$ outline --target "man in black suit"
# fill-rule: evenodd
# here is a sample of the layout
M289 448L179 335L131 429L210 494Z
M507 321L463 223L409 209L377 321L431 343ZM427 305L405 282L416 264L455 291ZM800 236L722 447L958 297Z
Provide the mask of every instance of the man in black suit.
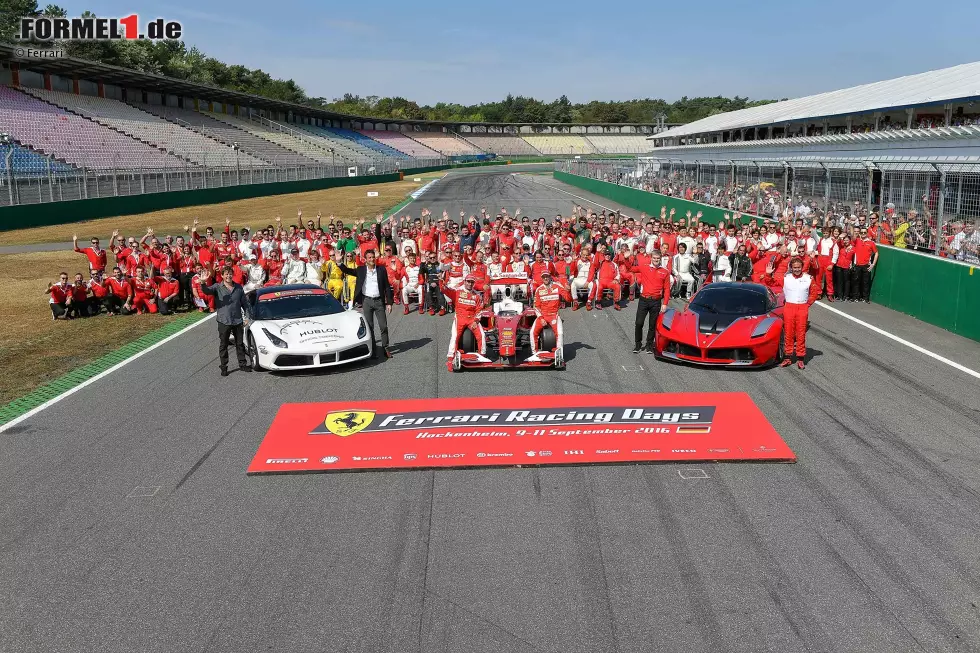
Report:
M374 340L374 322L376 318L380 329L381 344L386 358L394 357L389 348L387 314L391 312L394 298L393 291L388 278L386 267L376 265L376 253L373 249L364 253L365 263L355 269L342 264L337 264L344 272L355 276L356 280L353 300L355 306L361 308L365 320ZM379 355L375 348L375 356Z

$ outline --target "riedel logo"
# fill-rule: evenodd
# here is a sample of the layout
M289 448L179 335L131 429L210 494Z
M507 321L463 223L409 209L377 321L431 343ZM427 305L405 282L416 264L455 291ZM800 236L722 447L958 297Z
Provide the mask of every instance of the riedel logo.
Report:
M53 17L45 16L20 18L19 31L15 36L16 40L26 41L31 40L49 41L53 40L70 41L90 41L123 39L132 40L140 39L153 40L179 40L183 34L183 25L179 22L157 18L146 23L145 27L141 31L138 13L120 18L99 18L94 16L74 18Z

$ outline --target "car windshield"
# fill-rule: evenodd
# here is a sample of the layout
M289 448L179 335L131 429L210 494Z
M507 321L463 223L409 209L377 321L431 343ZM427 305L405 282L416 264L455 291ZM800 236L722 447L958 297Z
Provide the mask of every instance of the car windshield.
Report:
M321 289L305 289L284 291L264 294L257 299L254 309L254 320L272 320L293 319L336 314L344 311L343 306L331 295Z
M697 312L704 310L708 312L729 315L760 315L766 313L766 297L764 293L752 290L728 287L720 288L713 288L709 286L699 292L690 305L691 309Z

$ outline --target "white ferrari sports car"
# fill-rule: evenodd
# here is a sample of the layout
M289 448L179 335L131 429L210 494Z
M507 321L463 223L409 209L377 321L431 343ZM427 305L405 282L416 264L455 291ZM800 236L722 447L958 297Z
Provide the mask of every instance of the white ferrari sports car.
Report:
M310 284L296 284L260 288L248 295L251 316L247 316L245 325L246 343L252 368L257 371L266 370L281 371L323 368L371 358L373 351L373 341L366 322L359 312L346 310L333 296L318 286Z

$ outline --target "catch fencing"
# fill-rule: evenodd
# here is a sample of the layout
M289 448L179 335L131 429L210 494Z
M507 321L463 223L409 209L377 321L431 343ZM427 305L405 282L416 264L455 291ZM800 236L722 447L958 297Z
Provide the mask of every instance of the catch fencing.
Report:
M349 162L338 157L336 161L303 163L298 155L290 156L288 161L275 159L266 165L255 165L242 161L233 166L208 164L208 152L184 157L183 165L165 168L134 167L98 169L74 168L51 158L38 169L18 170L11 160L14 151L10 150L5 160L0 160L0 206L7 206L176 191L182 191L232 186L355 176L371 176L388 174L407 169L450 165L450 159L384 158L369 161Z
M675 160L655 157L635 157L619 159L567 159L554 162L558 171L694 201L775 220L804 217L809 225L815 219L822 225L872 224L875 217L890 228L878 230L878 239L888 243L890 232L903 231L906 248L977 263L980 233L980 164L953 161L823 160L813 157L792 160L714 161Z

